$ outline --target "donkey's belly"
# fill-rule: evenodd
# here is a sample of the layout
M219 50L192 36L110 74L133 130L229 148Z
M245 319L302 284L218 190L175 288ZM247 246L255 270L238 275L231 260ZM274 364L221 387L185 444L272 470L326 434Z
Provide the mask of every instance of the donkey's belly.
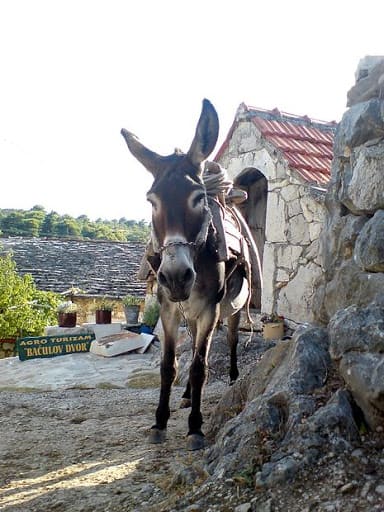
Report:
M247 300L249 292L249 288L248 283L246 278L242 277L235 283L229 283L227 288L227 292L220 304L220 319L226 318L232 315L241 309L245 304Z

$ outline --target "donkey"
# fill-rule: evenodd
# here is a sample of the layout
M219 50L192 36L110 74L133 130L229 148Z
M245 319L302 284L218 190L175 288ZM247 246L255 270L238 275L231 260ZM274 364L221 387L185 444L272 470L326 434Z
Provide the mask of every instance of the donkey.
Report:
M165 441L167 424L170 414L169 402L172 385L176 376L176 365L175 350L180 322L184 316L192 336L192 360L187 387L183 396L184 405L191 406L188 422L187 446L191 450L204 448L204 436L201 429L203 421L201 410L202 389L207 376L208 358L213 331L220 317L228 317L228 341L230 349L230 381L235 381L239 375L236 354L240 311L248 299L250 292L244 261L218 261L217 244L206 188L202 179L202 164L212 152L217 142L219 127L218 116L212 104L205 99L192 143L186 155L179 150L168 156L161 156L148 149L131 133L122 128L121 132L131 152L153 176L154 181L146 197L152 206L152 237L153 253L148 260L157 277L161 319L164 331L164 341L162 347L160 398L156 412L156 422L150 431L150 443L161 443Z

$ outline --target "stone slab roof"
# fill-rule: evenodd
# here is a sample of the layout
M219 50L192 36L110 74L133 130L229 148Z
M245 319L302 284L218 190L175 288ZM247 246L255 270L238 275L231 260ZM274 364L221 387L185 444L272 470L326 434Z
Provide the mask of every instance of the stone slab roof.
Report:
M121 297L127 294L145 296L146 283L139 280L137 276L145 249L145 244L136 242L87 241L29 238L16 238L0 238L0 250L12 250L19 274L31 273L38 289L63 293L73 286L82 289L86 295Z
M245 120L251 121L258 129L264 138L278 150L288 162L289 167L293 169L307 182L322 185L327 184L330 178L331 166L333 155L333 140L337 124L335 121L329 122L315 120L305 116L299 116L281 112L277 109L267 110L248 106L242 103L239 107L233 124L222 146L216 155L215 160L219 159L226 147L238 123Z

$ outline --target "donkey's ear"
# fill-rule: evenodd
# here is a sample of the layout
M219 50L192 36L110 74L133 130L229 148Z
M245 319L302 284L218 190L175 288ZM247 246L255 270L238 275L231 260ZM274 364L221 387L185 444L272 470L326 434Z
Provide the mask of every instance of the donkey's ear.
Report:
M219 123L216 111L212 104L206 98L203 101L202 111L197 126L193 141L187 155L194 165L199 166L201 162L207 158L213 150L217 141L219 130Z
M124 138L126 142L129 149L135 158L155 177L157 176L158 172L162 170L165 164L165 157L161 156L145 147L138 139L134 134L123 128L121 131L121 134Z

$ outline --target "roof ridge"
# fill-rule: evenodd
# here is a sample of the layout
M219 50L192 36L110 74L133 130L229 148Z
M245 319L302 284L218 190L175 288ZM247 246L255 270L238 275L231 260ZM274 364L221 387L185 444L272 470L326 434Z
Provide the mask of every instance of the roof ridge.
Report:
M334 120L330 121L319 120L305 115L301 116L282 111L275 107L274 109L270 110L256 107L242 103L239 110L245 110L248 114L257 116L270 121L286 122L296 124L312 127L327 131L335 131L338 123Z

